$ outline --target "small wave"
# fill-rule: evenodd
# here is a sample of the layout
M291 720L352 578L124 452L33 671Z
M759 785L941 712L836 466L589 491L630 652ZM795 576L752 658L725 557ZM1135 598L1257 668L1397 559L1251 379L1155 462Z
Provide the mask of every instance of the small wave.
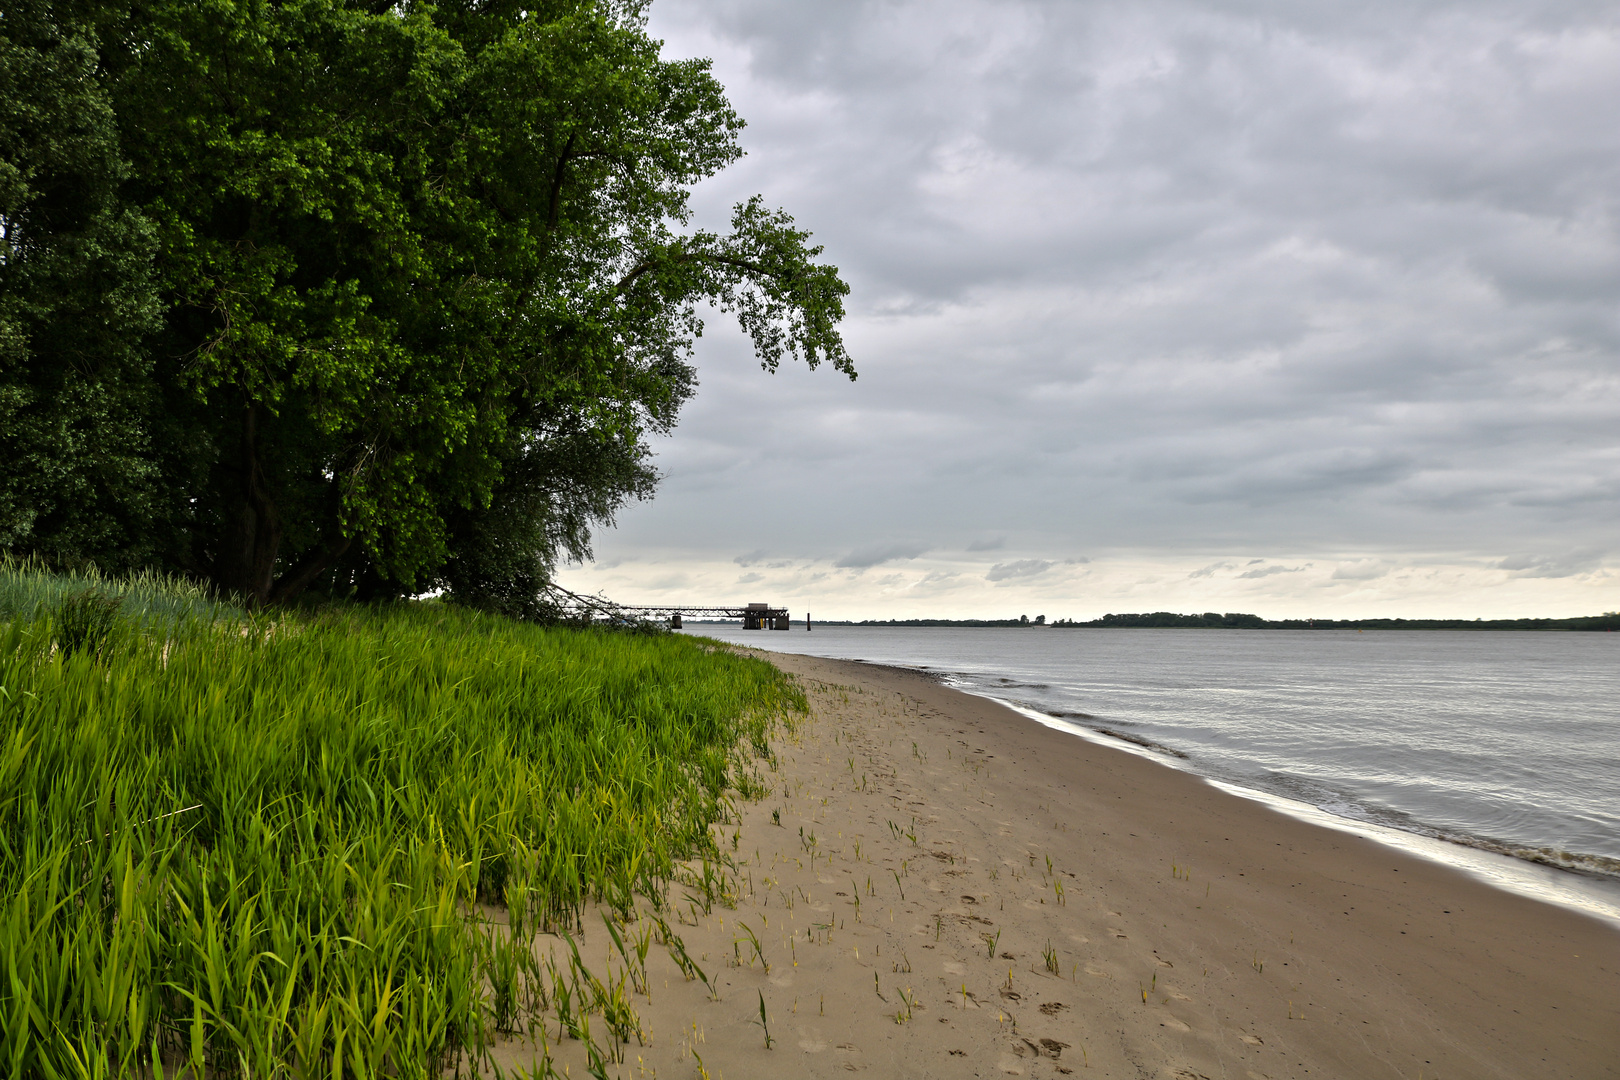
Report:
M1094 715L1081 712L1050 710L1042 710L1045 714L1058 719L1070 719L1090 721L1097 719Z
M1570 852L1550 847L1531 847L1439 830L1418 829L1412 830L1452 844L1490 852L1562 870L1613 880L1620 880L1620 859L1596 854Z
M1470 834L1428 824L1408 813L1325 790L1320 784L1278 773L1266 786L1281 795L1306 802L1335 817L1386 827L1463 847L1492 853L1561 870L1620 881L1620 859L1604 855L1570 852L1548 846L1539 847Z
M1122 732L1114 729L1103 727L1096 727L1092 729L1100 734L1121 740L1148 749L1183 759L1189 757L1186 753L1134 734Z

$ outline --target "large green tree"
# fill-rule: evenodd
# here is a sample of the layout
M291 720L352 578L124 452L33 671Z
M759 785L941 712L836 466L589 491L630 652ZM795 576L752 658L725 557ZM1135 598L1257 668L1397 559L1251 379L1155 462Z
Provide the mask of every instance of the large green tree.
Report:
M153 231L119 194L127 169L99 56L98 27L89 12L39 0L8 0L0 10L0 548L63 562L91 554L116 568L149 562L156 553L154 521L160 483L148 421L156 401L150 358L141 346L158 313L152 265Z
M792 356L855 374L837 332L846 287L787 216L754 200L738 206L725 233L691 229L687 195L694 184L737 159L740 122L704 61L662 60L637 5L565 0L385 4L318 0L149 0L117 24L116 54L102 64L130 175L119 191L155 229L164 323L149 342L148 455L166 501L151 510L164 561L260 602L290 598L313 584L388 593L448 585L470 598L510 608L537 587L558 557L585 553L592 526L653 486L645 436L670 427L695 385L689 356L707 303L735 313L767 369Z

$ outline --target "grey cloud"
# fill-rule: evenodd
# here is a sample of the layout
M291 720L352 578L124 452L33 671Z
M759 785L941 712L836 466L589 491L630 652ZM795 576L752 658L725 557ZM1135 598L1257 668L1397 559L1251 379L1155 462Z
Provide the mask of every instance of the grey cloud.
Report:
M1600 568L1604 552L1594 549L1573 551L1563 555L1534 557L1523 555L1506 558L1495 564L1495 568L1510 571L1517 577L1536 578L1563 578L1591 572Z
M856 570L974 540L1015 551L1197 557L1195 579L1236 576L1252 552L1295 565L1312 558L1342 583L1409 556L1601 549L1619 529L1620 330L1613 318L1620 276L1620 129L1607 119L1620 95L1620 41L1609 5L1495 0L1337 5L1227 0L1076 4L1062 0L827 0L658 0L650 14L671 55L707 55L745 118L748 158L695 193L697 220L721 225L731 203L756 191L790 209L852 281L846 326L859 384L789 366L766 378L725 316L715 315L696 353L704 384L672 437L656 441L665 482L656 501L626 508L607 555L671 544L696 552L763 544L782 556L851 551L838 566ZM1576 565L1563 556L1525 556L1515 576L1557 575ZM760 440L741 416L770 417L772 438ZM770 523L738 541L737 521Z
M1310 564L1288 567L1274 564L1250 570L1238 575L1238 579L1256 579L1268 577L1280 574L1295 573L1301 572L1309 568Z
M732 561L745 568L760 565L768 569L784 569L793 566L793 559L771 559L768 553L762 550L757 550L737 557Z
M1331 576L1332 580L1353 581L1369 581L1385 576L1390 572L1391 566L1376 560L1358 560L1353 562L1343 563L1337 566Z
M985 581L998 582L1016 579L1034 577L1045 573L1057 564L1047 560L1030 559L996 564L985 574Z
M915 559L930 550L928 545L907 543L873 545L857 549L834 563L837 568L865 569L894 561Z
M673 573L662 575L650 581L647 586L656 591L662 592L683 589L689 586L691 580L688 574L678 571Z
M764 580L764 576L758 573L752 572L739 576L736 580L736 584L743 585L759 582Z
M998 550L1004 548L1007 540L1004 536L991 538L977 539L970 543L966 550L970 552L982 552Z

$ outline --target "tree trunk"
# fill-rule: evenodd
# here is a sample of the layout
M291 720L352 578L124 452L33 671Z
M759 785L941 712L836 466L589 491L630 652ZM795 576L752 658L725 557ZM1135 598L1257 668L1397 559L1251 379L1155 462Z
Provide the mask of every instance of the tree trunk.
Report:
M321 541L278 576L276 572L283 535L282 522L263 470L258 441L258 406L250 402L243 405L236 488L212 576L217 586L242 597L251 607L287 602L295 598L343 556L353 542L343 532L334 506L332 524L323 532Z
M275 503L266 485L257 444L257 405L248 401L243 407L239 448L238 483L216 563L214 576L218 585L241 596L252 606L258 606L270 600L276 562L282 537L282 526Z
M325 537L296 564L290 568L275 582L269 598L272 602L281 603L293 599L303 592L315 579L334 565L351 546L351 537L341 536L334 541Z

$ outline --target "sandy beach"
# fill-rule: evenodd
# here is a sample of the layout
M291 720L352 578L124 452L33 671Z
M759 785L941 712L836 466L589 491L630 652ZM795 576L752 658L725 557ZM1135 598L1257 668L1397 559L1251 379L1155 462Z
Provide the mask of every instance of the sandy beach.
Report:
M909 671L788 654L762 654L803 681L812 715L775 741L776 769L760 773L769 792L721 830L722 848L735 865L735 906L679 903L669 923L714 989L686 977L662 947L648 954L648 994L633 996L645 1044L632 1040L609 1075L679 1078L823 1077L854 1071L901 1077L1081 1076L1217 1080L1228 1078L1595 1078L1620 1076L1620 931L1596 919L1494 889L1453 870L1357 837L1301 822L1149 760L1059 732ZM587 1076L585 1051L552 1028L546 1039L560 1075ZM588 919L580 950L587 963L610 971L608 934ZM537 1042L519 1037L498 1050L503 1065L529 1067Z

